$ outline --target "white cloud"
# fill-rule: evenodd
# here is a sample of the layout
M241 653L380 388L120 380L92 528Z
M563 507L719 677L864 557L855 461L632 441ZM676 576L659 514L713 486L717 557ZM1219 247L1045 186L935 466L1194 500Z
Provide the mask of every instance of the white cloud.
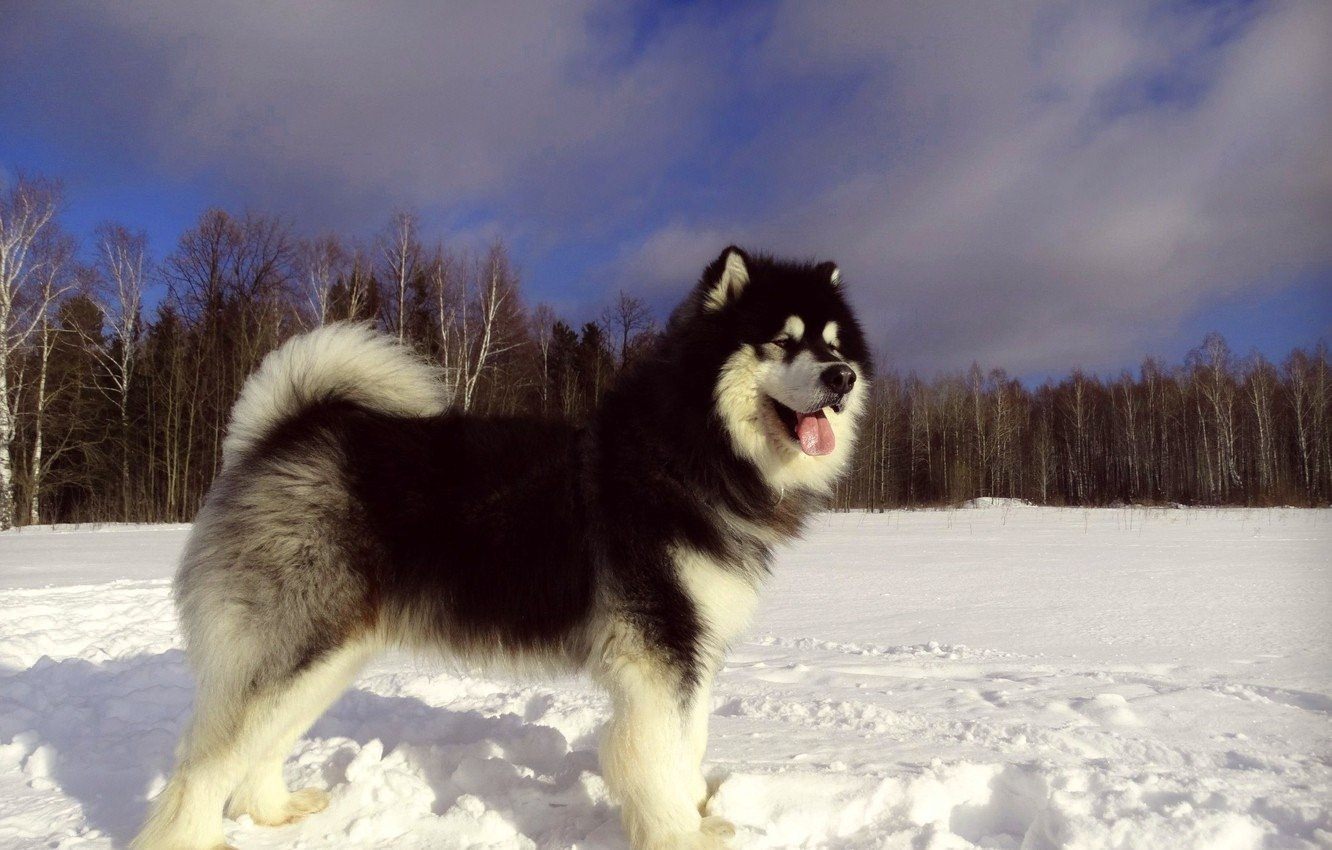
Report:
M364 228L404 203L433 209L472 233L501 230L537 253L584 240L598 244L609 262L594 275L607 289L682 290L728 241L839 261L876 337L899 366L959 367L975 359L1023 371L1120 363L1153 348L1200 305L1254 287L1282 285L1306 269L1332 267L1332 94L1332 4L1309 0L1266 5L1118 3L787 3L727 10L599 3L345 3L223 4L158 2L20 7L0 39L0 77L9 97L43 100L31 113L69 139L177 180L210 179L243 202L293 215L315 227Z
M213 173L266 205L280 204L315 213L342 205L356 212L384 203L436 206L484 204L516 193L546 202L558 192L574 208L580 201L569 180L587 176L593 162L610 178L605 185L582 186L583 194L602 196L640 162L662 158L676 128L685 133L693 104L677 92L707 88L688 64L650 49L630 63L612 67L619 28L596 41L589 2L535 5L511 0L464 3L333 3L233 4L158 0L141 3L33 8L16 22L4 51L14 72L24 65L37 77L45 120L94 136L114 130L101 144L135 148L128 153L183 177Z
M892 361L926 369L964 366L974 358L1020 371L1115 364L1153 349L1199 305L1250 287L1277 285L1332 262L1331 68L1324 35L1332 30L1332 5L1307 3L1278 6L1243 24L1221 19L1227 10L1198 9L1179 19L1161 10L1095 3L1052 19L1042 8L998 21L956 17L957 9L1009 9L961 3L923 21L915 4L905 21L823 17L824 6L792 5L769 42L767 60L776 70L789 58L805 72L879 59L863 86L875 94L879 108L848 115L837 141L852 147L867 143L846 130L862 119L864 132L894 137L881 160L820 186L843 158L833 143L814 147L771 180L792 184L779 215L734 222L764 242L839 260ZM1151 95L1154 77L1189 89ZM1240 27L1227 44L1208 46L1226 27ZM698 224L698 239L726 224L705 220ZM670 229L672 242L689 242L677 224Z

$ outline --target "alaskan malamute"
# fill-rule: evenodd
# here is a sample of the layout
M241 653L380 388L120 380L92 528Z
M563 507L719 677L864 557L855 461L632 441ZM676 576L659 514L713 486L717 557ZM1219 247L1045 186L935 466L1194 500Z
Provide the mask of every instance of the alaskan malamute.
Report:
M175 582L177 606L198 686L195 713L178 749L178 764L133 846L145 850L223 847L223 814L248 814L258 824L283 825L323 809L328 797L321 789L287 790L281 768L290 748L376 651L389 646L440 651L470 663L587 671L611 693L613 709L600 754L605 779L623 808L623 824L634 849L723 847L735 830L708 812L708 789L702 773L713 676L728 645L747 622L776 545L796 536L847 466L871 368L863 334L845 298L836 265L782 262L729 247L707 268L655 347L625 372L586 428L529 418L482 418L444 410L441 378L431 366L363 325L337 324L295 338L270 355L246 384L232 414L220 472L199 514Z

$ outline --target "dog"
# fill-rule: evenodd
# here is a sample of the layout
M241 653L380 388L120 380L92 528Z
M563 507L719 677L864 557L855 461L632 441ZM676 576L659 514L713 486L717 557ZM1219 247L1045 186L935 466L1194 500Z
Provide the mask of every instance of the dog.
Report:
M197 689L195 712L177 750L177 765L132 847L141 850L223 848L223 813L271 826L293 822L326 807L323 790L286 788L281 765L294 744L376 651L391 647L437 651L470 664L587 672L610 693L613 710L600 751L602 769L635 850L726 847L735 828L707 811L709 790L702 772L713 679L730 641L746 626L777 544L796 538L847 468L872 369L865 340L833 262L793 264L730 247L709 265L652 349L627 368L585 427L535 418L486 418L445 410L442 378L435 368L365 325L333 324L294 338L269 355L247 381L231 414L220 471L196 519L173 589Z

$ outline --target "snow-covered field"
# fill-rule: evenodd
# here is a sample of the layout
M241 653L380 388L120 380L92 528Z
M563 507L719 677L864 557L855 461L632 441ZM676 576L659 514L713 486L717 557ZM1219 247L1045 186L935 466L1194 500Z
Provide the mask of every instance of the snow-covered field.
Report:
M712 809L738 824L741 847L929 848L1332 848L1332 512L1285 510L1057 510L998 505L979 509L824 516L802 544L782 554L760 614L719 678L709 759L717 789ZM187 529L110 527L103 530L39 529L0 535L0 848L106 847L126 842L163 779L192 691L174 630L167 580ZM229 822L228 835L240 848L297 847L625 847L594 756L606 701L583 681L518 683L421 659L391 656L373 666L295 749L288 779L330 789L331 808L298 825L275 830Z

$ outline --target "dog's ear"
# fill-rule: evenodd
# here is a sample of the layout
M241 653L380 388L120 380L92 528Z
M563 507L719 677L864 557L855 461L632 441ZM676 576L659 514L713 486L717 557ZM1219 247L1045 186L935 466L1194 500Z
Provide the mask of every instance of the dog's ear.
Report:
M841 277L840 270L835 263L830 261L821 263L815 268L816 272L827 280L835 287L841 286Z
M732 245L726 248L716 260L708 266L703 275L703 308L705 312L714 312L722 309L737 298L749 282L749 257L737 246Z

